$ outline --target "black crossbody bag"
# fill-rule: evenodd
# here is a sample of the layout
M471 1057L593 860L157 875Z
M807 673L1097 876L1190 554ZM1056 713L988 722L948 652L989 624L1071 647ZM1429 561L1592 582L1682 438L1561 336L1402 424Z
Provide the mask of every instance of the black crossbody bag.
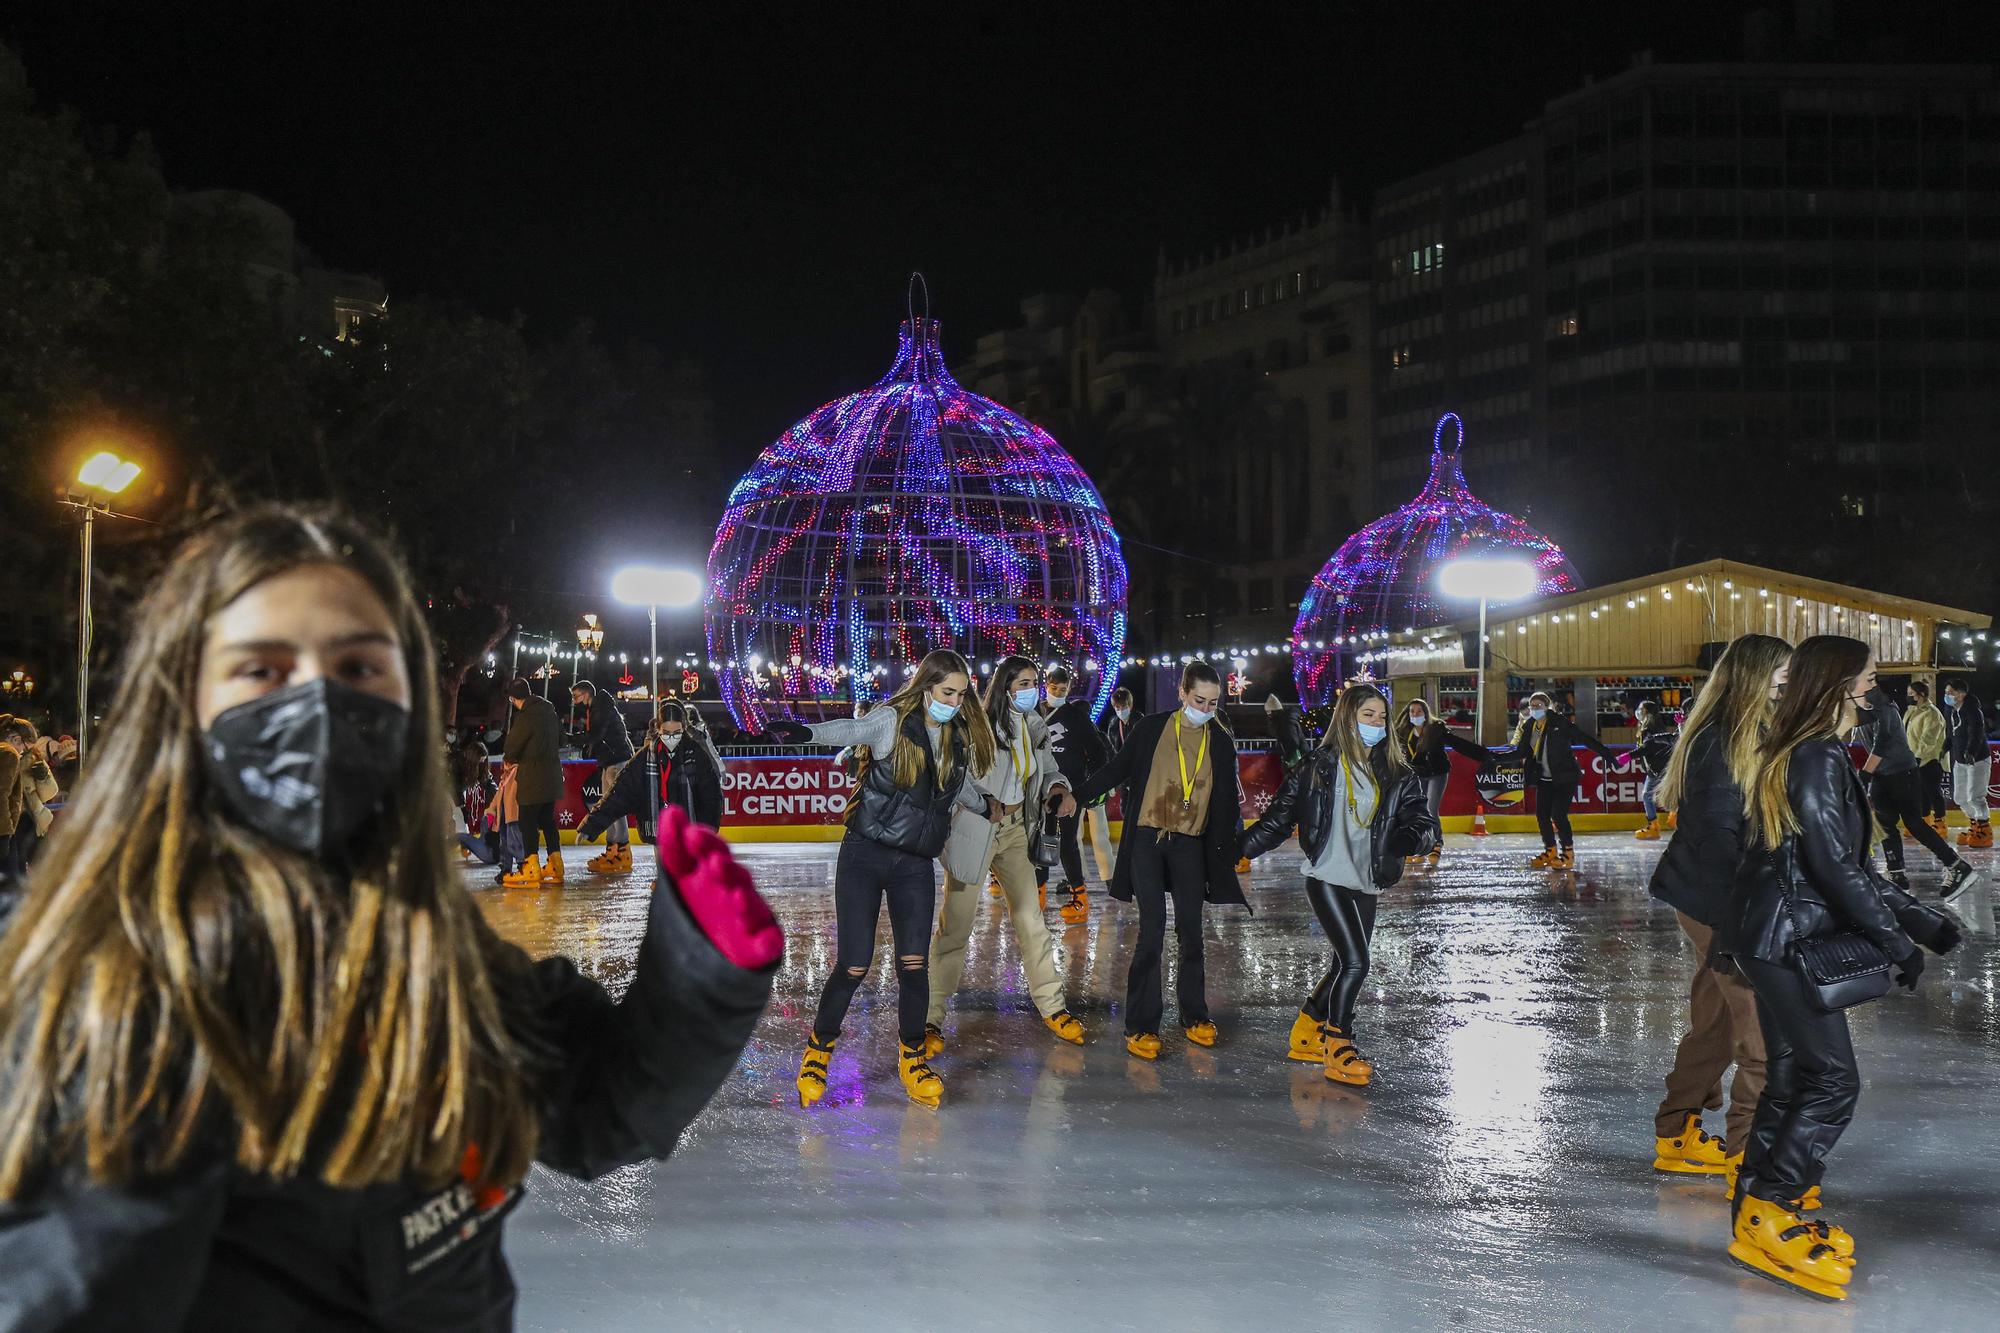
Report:
M1833 1013L1885 996L1890 989L1892 960L1875 941L1853 926L1819 937L1801 938L1792 908L1796 869L1795 854L1789 846L1781 858L1780 871L1785 875L1787 914L1791 917L1794 933L1791 962L1800 974L1809 1000L1822 1012Z

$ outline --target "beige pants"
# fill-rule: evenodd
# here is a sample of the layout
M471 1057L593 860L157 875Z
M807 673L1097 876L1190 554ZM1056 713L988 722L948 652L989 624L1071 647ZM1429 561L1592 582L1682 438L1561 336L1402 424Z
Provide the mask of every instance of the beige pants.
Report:
M1753 991L1740 977L1720 974L1707 966L1713 930L1678 911L1679 924L1693 948L1696 968L1689 992L1690 1024L1677 1049L1674 1063L1666 1077L1666 1096L1656 1113L1656 1133L1664 1138L1680 1132L1687 1115L1722 1108L1722 1078L1733 1062L1736 1068L1725 1125L1725 1150L1733 1155L1742 1151L1766 1078L1766 1054Z
M1087 809L1085 822L1088 828L1090 840L1100 879L1108 885L1112 877L1114 865L1106 808L1102 803Z
M1044 1018L1065 1009L1063 981L1055 960L1053 942L1041 911L1035 868L1028 854L1027 825L1017 814L995 828L990 870L1002 887L1034 1004ZM938 925L929 957L930 997L927 1022L942 1026L950 999L963 978L967 942L984 894L982 885L966 885L947 872Z

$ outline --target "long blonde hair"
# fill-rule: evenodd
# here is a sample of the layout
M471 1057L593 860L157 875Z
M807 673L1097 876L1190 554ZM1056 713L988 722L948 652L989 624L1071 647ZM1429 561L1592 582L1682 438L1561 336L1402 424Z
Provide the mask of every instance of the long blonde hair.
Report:
M1369 747L1364 744L1359 734L1358 711L1370 699L1382 701L1386 712L1389 701L1382 691L1371 685L1358 684L1347 687L1338 697L1331 719L1321 740L1322 748L1337 748L1352 772L1373 778ZM1389 775L1392 780L1408 771L1409 765L1403 741L1391 725L1381 745Z
M536 1149L537 1121L522 1050L503 1021L502 996L519 991L526 958L487 929L445 851L451 804L438 740L443 736L430 638L395 557L359 526L329 513L265 506L222 521L183 546L141 607L101 752L36 868L25 902L0 944L0 1199L23 1199L59 1176L115 1186L171 1172L192 1150L227 1152L241 1169L274 1179L308 1175L335 1187L449 1178L476 1147L482 1183L509 1184L523 1177ZM209 618L266 578L318 563L354 572L382 599L395 623L412 693L406 754L375 836L348 877L266 841L221 813L204 770L195 701Z
M1740 791L1749 792L1757 767L1757 748L1773 711L1769 696L1771 677L1791 657L1791 645L1780 637L1748 633L1732 641L1717 660L1712 674L1702 687L1686 719L1657 794L1660 807L1677 811L1684 793L1689 757L1699 732L1712 725L1720 726L1724 757L1732 779Z
M947 785L954 772L954 737L962 732L967 743L969 771L976 776L990 771L997 748L990 723L971 691L969 666L961 655L947 648L928 652L913 675L879 707L892 708L897 718L896 744L891 758L893 779L900 789L914 787L923 768L923 753L903 730L910 715L926 708L931 688L953 673L965 674L968 682L967 694L955 718L941 727L939 785ZM866 747L861 747L855 792L874 760ZM850 799L848 814L852 815L859 802Z
M1792 653L1786 688L1758 750L1758 765L1751 785L1745 788L1745 809L1751 831L1766 848L1776 849L1787 835L1798 832L1799 824L1788 794L1789 765L1796 750L1809 741L1839 737L1848 709L1847 686L1865 667L1871 650L1865 642L1844 636L1824 635L1806 638Z

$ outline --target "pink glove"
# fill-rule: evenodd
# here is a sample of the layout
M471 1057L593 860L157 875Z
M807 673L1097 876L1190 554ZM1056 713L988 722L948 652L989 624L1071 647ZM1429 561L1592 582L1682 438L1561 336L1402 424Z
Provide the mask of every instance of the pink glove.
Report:
M733 965L748 970L762 970L777 962L783 951L783 934L766 902L761 898L748 871L735 859L728 846L715 832L690 821L683 809L670 805L661 812L657 828L656 851L660 868L670 876L697 927Z

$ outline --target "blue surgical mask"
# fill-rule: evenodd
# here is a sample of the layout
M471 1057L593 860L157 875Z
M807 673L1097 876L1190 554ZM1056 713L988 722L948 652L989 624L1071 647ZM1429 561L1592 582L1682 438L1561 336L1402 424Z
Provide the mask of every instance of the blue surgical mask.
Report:
M1532 720L1537 721L1541 721L1545 719L1547 715L1547 709L1538 707L1529 710L1529 715Z
M1190 705L1183 705L1182 716L1188 724L1197 727L1204 726L1213 719L1215 715L1213 711L1201 711Z
M941 725L952 721L957 715L960 710L958 705L947 705L933 699L927 702L927 712L932 721Z
M1130 720L1131 710L1128 708L1118 708L1114 710L1119 721L1124 722Z
M1364 744L1371 748L1385 738L1387 731L1383 726L1365 723L1358 723L1358 729Z
M1038 688L1030 687L1013 692L1012 703L1015 710L1024 713L1032 712L1039 702L1040 694Z

